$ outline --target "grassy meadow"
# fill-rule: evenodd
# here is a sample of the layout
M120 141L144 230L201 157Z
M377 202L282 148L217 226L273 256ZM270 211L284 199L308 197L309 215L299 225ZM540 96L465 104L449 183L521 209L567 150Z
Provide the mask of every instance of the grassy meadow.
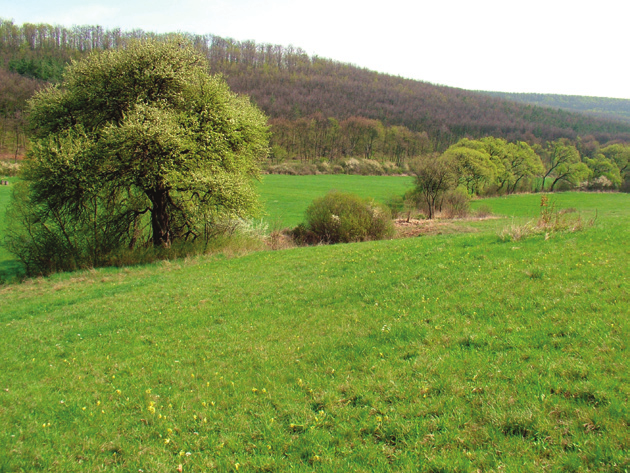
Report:
M369 176L347 175L310 175L300 176L278 175L264 175L258 187L260 197L265 209L264 220L273 226L288 227L294 227L303 221L304 212L313 200L324 195L331 190L336 190L356 194L364 198L370 197L384 204L390 197L403 194L413 186L413 178L408 176Z
M514 472L569 471L625 472L629 469L628 346L630 195L565 193L552 197L559 208L575 208L584 219L598 218L581 232L542 233L519 241L502 241L496 234L502 227L521 224L539 214L540 195L523 195L479 201L505 217L468 223L467 232L387 241L258 252L235 258L215 255L120 269L109 268L63 274L0 287L0 471L111 471L130 472L281 471ZM271 214L289 226L312 199L302 177L266 176L271 188L261 191ZM386 197L394 180L378 187L375 180L370 189ZM290 178L301 184L291 191Z

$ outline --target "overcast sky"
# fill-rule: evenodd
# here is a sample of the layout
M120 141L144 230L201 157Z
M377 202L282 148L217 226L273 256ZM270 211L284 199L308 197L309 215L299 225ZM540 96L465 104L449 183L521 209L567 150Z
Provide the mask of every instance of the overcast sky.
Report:
M630 84L627 52L630 3L622 0L601 0L594 2L547 0L512 1L508 0L318 0L312 1L286 0L0 0L0 17L14 20L17 24L41 22L68 26L88 24L158 32L189 32L300 47L309 54L333 59L378 71L439 84L474 90L550 93L607 97L630 98Z

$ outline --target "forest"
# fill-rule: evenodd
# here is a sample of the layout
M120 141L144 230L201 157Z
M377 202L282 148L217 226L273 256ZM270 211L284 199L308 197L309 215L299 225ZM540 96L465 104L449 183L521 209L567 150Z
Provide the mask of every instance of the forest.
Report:
M630 122L630 100L626 99L567 95L551 94L523 93L489 92L482 92L501 99L545 107L585 113L591 115L603 118Z
M434 152L441 153L462 139L479 139L490 136L513 142L521 141L544 148L550 142L567 139L585 158L596 159L600 149L615 144L630 142L630 122L527 104L479 93L402 78L307 54L301 48L235 40L212 35L184 35L207 57L212 73L222 74L233 91L246 95L267 114L272 132L270 163L294 160L313 162L354 157L390 161L401 167L415 156ZM125 31L118 29L108 30L98 26L77 26L70 28L46 24L14 24L11 20L0 20L0 155L17 158L25 152L26 142L26 102L38 88L60 81L65 67L70 61L84 57L92 51L123 47L132 39L169 37L139 30Z

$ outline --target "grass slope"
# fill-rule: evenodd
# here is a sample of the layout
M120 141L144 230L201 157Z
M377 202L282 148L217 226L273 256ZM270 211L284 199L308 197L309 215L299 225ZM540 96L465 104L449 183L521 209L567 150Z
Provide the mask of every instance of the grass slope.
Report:
M498 219L480 225L477 233L254 253L241 258L207 257L126 269L106 269L61 275L0 288L0 420L0 471L141 471L149 472L196 471L583 471L622 472L630 468L627 358L630 196L618 194L562 194L558 199L580 209L600 209L596 225L582 232L536 236L516 243L500 243L495 233ZM537 212L538 195L484 201L498 210L521 217Z

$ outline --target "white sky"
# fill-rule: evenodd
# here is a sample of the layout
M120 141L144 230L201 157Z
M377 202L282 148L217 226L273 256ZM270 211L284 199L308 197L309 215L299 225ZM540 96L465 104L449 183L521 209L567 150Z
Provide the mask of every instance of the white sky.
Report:
M236 39L300 47L308 53L395 75L473 90L550 93L607 97L630 98L629 64L627 54L630 5L626 0L600 0L594 3L575 0L531 0L527 1L495 0L310 0L0 0L0 17L14 20L16 24L41 22L68 26L89 24L126 29L140 28L146 31L206 33Z

